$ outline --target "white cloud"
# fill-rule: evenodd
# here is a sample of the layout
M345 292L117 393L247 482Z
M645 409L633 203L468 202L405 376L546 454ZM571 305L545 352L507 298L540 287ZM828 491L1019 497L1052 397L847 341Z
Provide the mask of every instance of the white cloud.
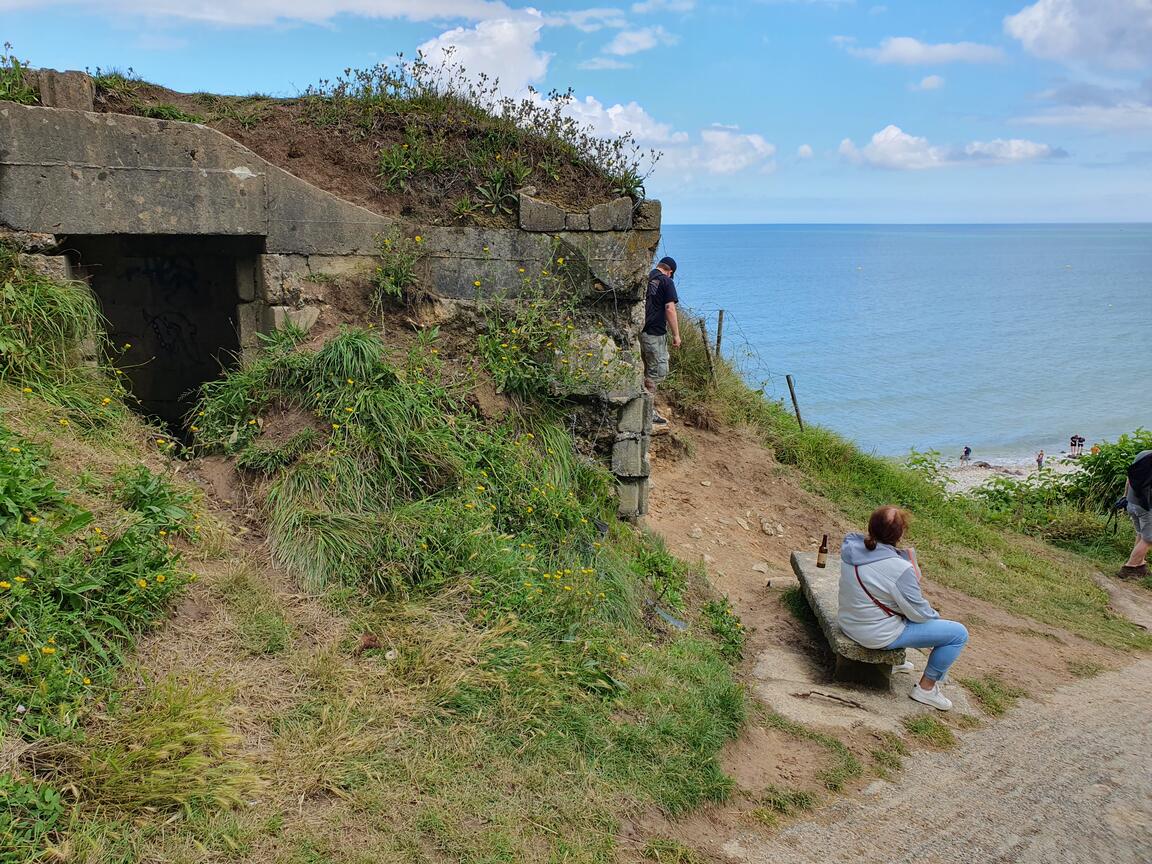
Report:
M264 25L279 21L325 22L341 14L380 19L401 19L419 22L453 19L477 21L515 17L520 14L499 0L422 0L418 4L407 0L104 0L99 6L100 12L127 15L146 19L171 18L234 26ZM0 0L0 12L24 8L81 7L88 11L91 4L72 0Z
M938 75L933 74L924 77L917 83L909 85L909 90L920 91L928 91L937 90L943 88L945 84L945 79Z
M535 50L545 21L537 12L515 19L484 21L471 28L459 27L448 31L420 45L419 49L432 64L447 62L458 65L474 77L480 74L499 79L501 92L508 94L521 93L529 85L543 80L552 55Z
M850 37L833 37L833 41L846 46L849 53L882 64L916 65L939 64L960 62L973 63L994 63L1003 59L1003 52L997 47L971 42L941 43L926 43L912 37L886 37L877 48L863 48L850 45L854 40Z
M1038 0L1004 19L1005 32L1020 41L1026 51L1040 57L1069 63L1083 61L1118 68L1144 68L1152 66L1152 0Z
M689 139L685 133L675 132L670 125L658 121L636 102L606 106L594 97L588 95L569 104L567 111L574 119L591 127L597 135L608 138L630 132L642 145L657 146L684 143Z
M859 149L850 138L844 138L839 147L840 156L855 164L893 170L917 170L967 164L1006 164L1058 158L1068 155L1062 150L1048 145L1022 139L996 139L987 142L975 141L959 148L933 145L924 137L910 135L895 125L889 125L872 136L868 144Z
M578 63L578 68L586 70L620 70L633 68L633 64L612 58L604 57L595 57Z
M758 134L747 134L725 128L709 128L700 131L701 144L694 149L695 162L708 173L722 175L733 174L758 165L763 171L773 171L776 164L772 161L777 149Z
M627 19L621 9L611 8L589 8L591 9L573 10L550 14L546 23L555 26L571 26L584 32L594 32L607 28L619 29L627 26Z
M804 160L809 160L813 158L814 154L813 148L808 144L801 144L797 150L797 158Z
M1037 95L1053 105L1031 116L1020 118L1024 122L1036 125L1069 126L1108 131L1140 131L1152 128L1152 77L1139 85L1109 86L1079 82L1066 82Z
M644 2L637 2L632 5L631 11L636 14L647 14L658 11L679 12L688 12L695 8L695 0L644 0Z
M626 56L652 49L661 44L675 44L679 38L669 33L661 25L633 30L626 30L618 33L610 43L603 49L604 53L619 56Z

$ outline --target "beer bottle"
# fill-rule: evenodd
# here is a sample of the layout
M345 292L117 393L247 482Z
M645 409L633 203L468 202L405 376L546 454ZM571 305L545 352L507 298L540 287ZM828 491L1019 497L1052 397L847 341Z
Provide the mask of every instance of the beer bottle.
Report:
M827 559L828 549L828 535L824 533L817 555L816 566L819 568L825 568Z

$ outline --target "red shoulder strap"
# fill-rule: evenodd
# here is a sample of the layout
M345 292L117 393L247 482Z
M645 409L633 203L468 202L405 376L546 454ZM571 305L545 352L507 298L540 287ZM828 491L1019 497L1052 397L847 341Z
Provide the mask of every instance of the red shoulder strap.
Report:
M858 583L862 589L872 602L885 613L888 618L893 616L904 617L876 599L867 588L864 584L859 574L859 567L854 565L855 575Z

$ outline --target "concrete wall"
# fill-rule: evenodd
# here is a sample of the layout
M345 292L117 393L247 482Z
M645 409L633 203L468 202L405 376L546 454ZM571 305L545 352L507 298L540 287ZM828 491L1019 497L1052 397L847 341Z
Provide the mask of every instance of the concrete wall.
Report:
M172 237L170 253L177 256L184 237L244 238L252 252L234 261L234 324L241 349L255 349L258 334L291 321L305 328L349 319L350 310L366 308L380 237L392 231L421 236L423 255L418 274L422 285L444 299L466 302L516 292L526 277L562 267L588 310L589 343L603 342L606 351L631 363L635 373L611 392L571 394L599 404L615 430L610 461L621 483L621 515L633 516L646 511L648 414L639 378L638 333L645 279L659 240L660 203L616 199L581 213L567 213L525 189L520 196L518 229L405 225L331 195L271 164L228 137L203 125L85 111L89 83L68 73L51 73L46 101L71 106L59 108L0 103L0 225L22 232L39 232L87 249L89 258L101 254L84 237L116 235ZM137 299L145 297L135 286L121 289Z

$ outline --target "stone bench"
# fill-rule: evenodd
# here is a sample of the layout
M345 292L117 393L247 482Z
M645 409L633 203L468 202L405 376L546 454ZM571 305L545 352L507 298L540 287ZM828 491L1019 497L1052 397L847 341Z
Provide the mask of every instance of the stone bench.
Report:
M828 554L826 568L816 568L817 554L812 552L792 552L791 564L805 596L836 659L834 676L836 680L887 686L890 682L892 666L905 662L905 649L869 649L850 639L837 624L839 579L841 564L839 556Z

